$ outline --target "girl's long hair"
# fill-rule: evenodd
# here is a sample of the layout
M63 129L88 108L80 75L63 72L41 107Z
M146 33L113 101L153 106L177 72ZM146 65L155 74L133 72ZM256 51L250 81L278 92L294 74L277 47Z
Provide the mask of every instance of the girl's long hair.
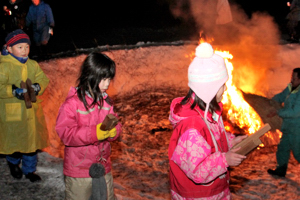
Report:
M200 98L195 94L194 100L190 107L193 110L196 106L197 105L201 110L205 111L206 105L206 103ZM211 101L209 105L208 111L212 113L216 111L220 111L221 108L220 107L216 99L216 95ZM185 97L181 102L182 105L184 105L190 102L192 102L194 92L191 88L188 93Z
M78 85L77 86L77 94L78 98L82 101L86 109L87 110L97 104L101 107L103 106L103 98L102 93L99 88L99 83L104 79L108 78L113 79L115 75L116 66L115 68L115 62L105 55L97 52L91 52L86 58L83 63L81 67L79 78L77 80ZM86 96L86 92L92 97L93 101L92 103L88 104L85 97ZM107 103L112 104L112 99L106 98Z

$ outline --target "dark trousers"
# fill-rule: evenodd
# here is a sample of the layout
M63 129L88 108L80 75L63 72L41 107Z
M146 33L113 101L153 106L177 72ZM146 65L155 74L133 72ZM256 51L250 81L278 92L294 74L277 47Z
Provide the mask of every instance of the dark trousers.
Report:
M26 174L31 173L35 171L36 171L37 161L37 154L36 152L32 153L24 153L16 152L12 154L6 156L7 161L15 165L19 165L21 162L22 160L22 170L23 174L28 175Z

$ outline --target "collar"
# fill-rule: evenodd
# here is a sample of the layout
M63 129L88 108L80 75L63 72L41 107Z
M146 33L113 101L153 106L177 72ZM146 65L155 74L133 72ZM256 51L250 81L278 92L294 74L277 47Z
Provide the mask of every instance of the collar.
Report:
M292 84L290 83L289 82L288 87L291 93L297 93L300 89L300 85L298 86L294 89L292 88Z
M103 92L102 95L103 99L106 99L108 95L106 92ZM87 91L85 93L88 97L92 98L91 94ZM78 87L75 88L78 89ZM99 100L99 99L98 98L98 100Z
M24 58L25 57L18 57L11 53L9 53L9 54L23 64L27 62L28 58L28 56Z

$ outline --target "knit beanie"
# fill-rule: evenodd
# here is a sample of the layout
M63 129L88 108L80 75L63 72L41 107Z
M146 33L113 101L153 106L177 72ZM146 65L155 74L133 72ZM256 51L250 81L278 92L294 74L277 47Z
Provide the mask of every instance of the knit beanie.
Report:
M213 141L216 151L219 151L217 143L215 138L208 124L207 117L208 109L211 101L216 95L218 91L221 87L228 79L228 75L224 60L220 55L214 54L214 51L211 45L207 43L201 43L196 49L195 57L191 63L188 69L188 86L193 90L196 95L206 103L206 106L204 114L204 121L209 131ZM227 144L229 144L226 134L225 135L227 140ZM222 117L220 119L223 125ZM225 129L223 124L224 131Z
M20 43L29 43L27 44L31 45L30 39L28 35L22 30L20 29L18 29L14 31L10 33L9 33L5 39L7 47L8 46L13 46Z
M194 91L196 95L200 98L208 105L215 96L220 88L228 79L228 75L224 60L220 55L214 54L214 51L211 45L207 43L201 43L196 49L195 57L191 63L188 69L188 86Z

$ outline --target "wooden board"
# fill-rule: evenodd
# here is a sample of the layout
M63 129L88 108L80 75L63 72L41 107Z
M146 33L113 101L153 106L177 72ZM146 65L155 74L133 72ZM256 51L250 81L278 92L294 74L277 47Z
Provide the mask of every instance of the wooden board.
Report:
M235 153L237 153L242 155L246 155L247 154L255 148L262 143L260 139L258 139L271 129L271 127L268 123L266 124L253 134L249 136L245 139L243 140L232 148L233 149L240 147L242 148Z

